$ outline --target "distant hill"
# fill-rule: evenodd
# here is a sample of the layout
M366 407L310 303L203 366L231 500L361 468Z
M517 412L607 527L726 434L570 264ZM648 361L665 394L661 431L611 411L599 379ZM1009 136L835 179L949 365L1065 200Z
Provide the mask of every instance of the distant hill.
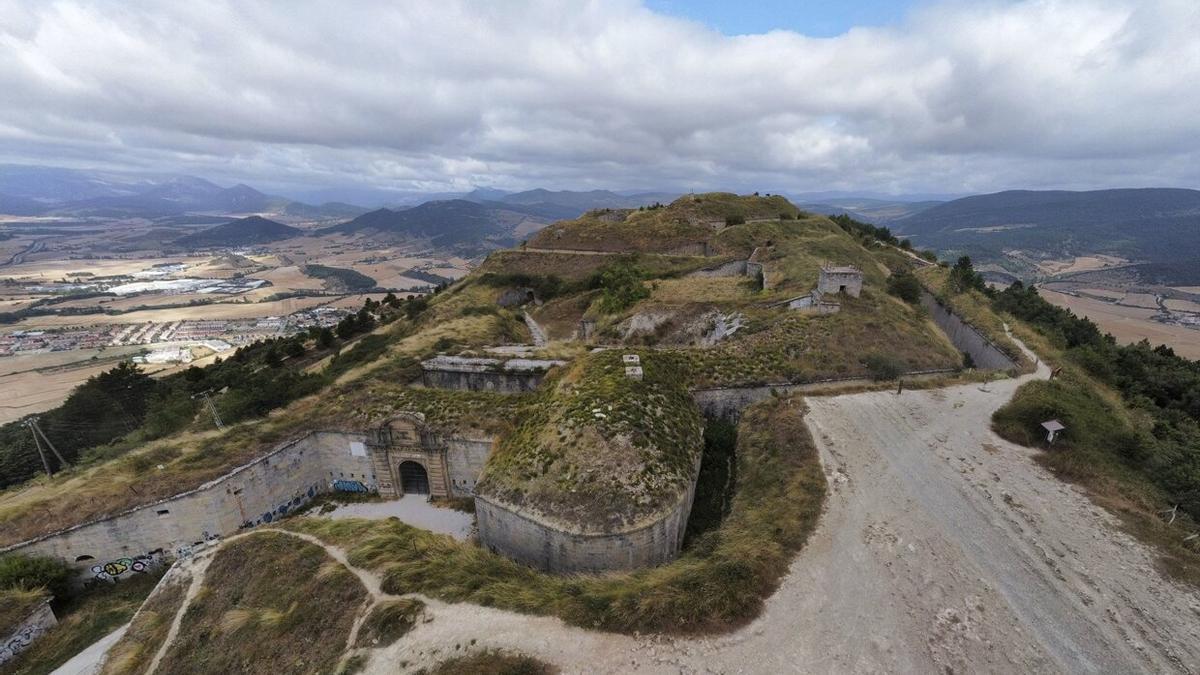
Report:
M172 243L177 246L193 248L237 247L262 244L302 235L303 231L280 223L257 216L250 216L179 238Z
M1004 252L1018 250L1038 258L1059 258L1100 253L1120 256L1143 262L1172 264L1200 260L1200 191L1184 189L1150 188L1146 189L1118 189L1081 192L1059 191L1012 191L969 197L944 203L890 223L895 232L912 238L914 244L954 255L965 253L980 259L1013 266L1013 257Z
M427 239L436 247L458 247L481 251L513 244L517 228L534 216L507 208L502 205L484 204L458 199L427 202L409 209L396 210L384 208L369 212L344 223L317 231L317 234L363 234L378 238L411 239Z
M916 214L943 203L939 201L907 201L860 198L846 198L817 202L798 202L798 206L805 211L826 215L837 215L846 214L860 221L878 225L888 225L893 222Z
M15 165L0 165L0 214L153 219L168 224L171 219L190 214L277 214L284 217L317 221L352 218L368 210L350 204L328 203L315 206L268 194L243 184L225 187L194 176L143 176L109 172Z

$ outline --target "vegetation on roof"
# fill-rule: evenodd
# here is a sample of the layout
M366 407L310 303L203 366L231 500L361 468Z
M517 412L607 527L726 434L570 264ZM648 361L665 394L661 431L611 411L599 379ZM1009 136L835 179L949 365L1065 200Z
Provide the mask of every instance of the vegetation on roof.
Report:
M557 616L576 626L625 632L701 633L729 630L754 618L787 571L790 561L816 527L826 492L826 483L815 446L803 420L804 409L798 400L772 399L747 408L738 429L734 493L726 515L719 525L689 539L688 547L677 560L661 566L622 573L564 576L542 573L475 545L414 527L396 520L324 519L293 518L281 522L281 527L309 534L348 550L349 563L381 573L384 591L396 594L421 593L452 602L466 602L536 614Z
M604 209L590 212L575 220L559 222L543 229L528 242L532 248L627 252L642 252L665 253L678 252L708 241L716 231L731 223L762 219L794 218L801 212L781 196L741 196L730 193L707 193L681 197L665 207L646 209Z
M513 432L503 437L488 461L475 490L484 498L519 507L577 530L609 532L633 525L649 514L674 506L692 479L702 445L702 420L686 386L688 377L678 360L668 355L644 351L639 352L645 379L627 378L621 350L609 350L582 357L534 396Z

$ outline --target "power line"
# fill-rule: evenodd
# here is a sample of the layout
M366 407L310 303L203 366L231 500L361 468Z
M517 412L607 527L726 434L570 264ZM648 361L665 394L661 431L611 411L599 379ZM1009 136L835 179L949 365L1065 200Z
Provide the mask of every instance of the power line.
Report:
M35 433L36 442L38 434L51 450L60 463L60 468L68 468L70 465L59 452L54 444L49 439L39 426L37 417L32 417L29 421L30 427Z
M225 426L222 421L217 410L210 397L211 390L208 390L192 396L193 399L200 397L203 399L207 408L210 412L218 429L224 430Z

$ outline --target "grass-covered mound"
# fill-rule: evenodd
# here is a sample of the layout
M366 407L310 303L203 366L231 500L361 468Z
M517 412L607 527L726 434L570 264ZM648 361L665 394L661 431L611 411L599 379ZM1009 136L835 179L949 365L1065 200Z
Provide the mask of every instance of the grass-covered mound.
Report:
M597 251L670 253L691 247L708 241L716 231L728 224L742 223L756 219L794 218L801 212L783 197L740 196L730 193L708 193L681 197L665 207L636 209L604 209L590 212L575 220L559 222L543 229L529 241L529 248L582 250Z
M873 364L878 358L895 363L903 372L955 368L961 366L961 355L931 321L918 310L869 287L860 298L838 297L842 310L836 314L820 316L788 311L747 310L748 326L731 338L709 349L678 350L673 352L688 362L693 373L695 386L755 385L768 383L817 381L826 379L876 376Z
M424 603L417 599L404 598L396 600L384 601L375 605L363 622L358 633L355 646L375 648L390 645L408 633L414 626L424 610Z
M687 389L687 374L672 357L651 352L641 352L642 380L626 377L622 351L609 350L582 357L535 396L515 430L504 437L487 463L475 490L478 495L491 501L511 505L577 532L611 532L634 526L668 508L673 508L691 483L702 447L703 420Z
M266 532L243 538L222 547L208 567L200 593L186 609L178 634L159 665L157 673L332 673L344 652L355 616L366 597L366 591L352 573L318 547L283 534Z
M428 675L460 675L468 673L475 675L553 675L561 671L554 667L537 659L524 655L498 650L486 650L477 653L445 660L434 666L432 670L426 671Z
M804 410L800 403L776 398L747 408L738 432L734 495L728 514L720 526L699 535L675 561L658 567L617 574L564 577L539 572L481 548L407 525L398 521L288 519L280 526L307 533L347 549L352 564L382 573L384 590L396 594L419 592L452 602L468 602L537 614L558 616L575 625L617 631L688 633L726 631L757 616L766 597L774 591L793 558L817 524L827 487L815 447L803 421Z
M125 634L110 648L100 675L141 675L147 672L169 632L172 623L186 596L190 577L175 576L166 578L146 600L137 612Z

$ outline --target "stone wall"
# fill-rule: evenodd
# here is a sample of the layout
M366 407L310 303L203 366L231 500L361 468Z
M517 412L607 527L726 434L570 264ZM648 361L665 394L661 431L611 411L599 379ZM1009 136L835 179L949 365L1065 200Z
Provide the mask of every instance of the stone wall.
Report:
M7 635L0 635L0 666L9 661L25 650L35 641L51 628L58 624L48 600L36 609Z
M1018 364L978 330L968 324L944 306L928 291L922 290L921 305L928 310L934 322L947 336L953 345L961 352L969 354L977 369L994 370L1018 370Z
M494 440L486 437L478 438L450 437L444 439L446 450L446 463L450 481L450 494L455 497L473 497L475 484L493 448Z
M488 391L504 393L519 393L533 391L540 385L546 375L545 371L500 371L466 372L458 371L425 369L423 373L423 383L426 387L446 389L478 391Z
M692 390L693 398L705 416L735 420L739 418L742 410L752 404L775 395L802 394L827 389L832 386L870 385L879 383L865 377L833 378L795 383L786 382L761 385L714 387ZM955 372L957 369L932 369L930 370L910 371L902 375L906 380L932 378Z
M3 549L0 553L15 552L56 556L76 565L81 572L95 580L107 581L147 571L166 558L190 556L193 548L246 527L271 522L300 506L319 493L333 489L333 481L359 482L367 489L377 489L377 483L366 448L364 434L335 432L314 432L281 445L268 454L194 490L112 516L82 524Z
M475 502L479 541L491 550L542 571L564 574L628 570L663 564L674 559L680 551L692 505L699 466L698 460L689 485L674 506L651 521L638 527L613 533L580 534L477 495Z

